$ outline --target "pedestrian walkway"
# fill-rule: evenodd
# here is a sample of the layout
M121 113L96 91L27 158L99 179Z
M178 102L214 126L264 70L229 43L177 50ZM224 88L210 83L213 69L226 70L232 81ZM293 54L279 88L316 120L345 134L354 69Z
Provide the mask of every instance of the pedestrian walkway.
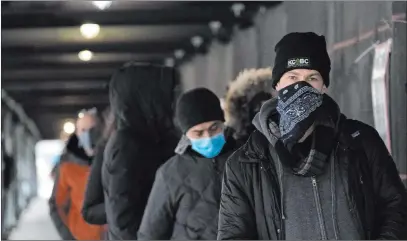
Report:
M11 233L8 240L61 240L53 224L49 215L49 211L48 204L47 200L40 198L34 198L31 202L26 210L22 214L17 226Z

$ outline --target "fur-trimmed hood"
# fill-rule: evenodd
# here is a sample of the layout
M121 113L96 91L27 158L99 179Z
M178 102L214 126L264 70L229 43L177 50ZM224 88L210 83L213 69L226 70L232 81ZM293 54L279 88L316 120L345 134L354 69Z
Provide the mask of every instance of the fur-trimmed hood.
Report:
M237 139L246 139L254 129L252 124L252 120L257 112L260 110L262 103L272 97L271 79L272 75L272 68L261 68L259 69L246 69L241 72L234 81L229 84L227 93L224 100L224 108L226 123L226 125L234 129L234 137Z

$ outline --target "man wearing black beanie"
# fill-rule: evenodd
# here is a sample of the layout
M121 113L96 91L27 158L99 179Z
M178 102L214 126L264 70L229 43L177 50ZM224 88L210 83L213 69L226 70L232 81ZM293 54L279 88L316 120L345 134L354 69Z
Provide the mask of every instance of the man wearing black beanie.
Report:
M359 121L348 119L342 114L337 103L324 92L329 85L330 60L326 50L325 38L314 33L289 33L275 46L276 56L272 80L273 87L278 91L278 96L265 103L252 122L257 130L253 133L247 143L230 157L225 169L219 218L218 239L256 239L265 240L286 239L290 240L301 239L317 240L338 239L358 240L363 239L407 239L407 192L401 181L394 163L382 139L375 129Z
M235 143L224 126L224 116L218 97L208 89L200 88L185 92L177 102L176 117L184 135L175 151L176 155L159 168L144 214L138 235L138 239L145 240L166 240L170 239L181 240L196 240L201 239L212 240L216 239L218 218L221 190L221 180L226 160L235 149Z

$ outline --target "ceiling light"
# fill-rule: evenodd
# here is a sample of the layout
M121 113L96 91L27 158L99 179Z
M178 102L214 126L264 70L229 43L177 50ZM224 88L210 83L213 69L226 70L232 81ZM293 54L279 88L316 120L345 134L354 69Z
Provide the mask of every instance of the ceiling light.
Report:
M267 7L262 5L261 7L260 5L259 11L261 14L265 14L267 10Z
M184 57L185 53L185 51L181 49L179 49L175 51L174 54L177 59L182 59Z
M209 26L213 34L219 33L218 32L221 27L222 27L222 23L219 21L211 21L209 24Z
M195 36L191 38L191 42L192 44L195 48L199 48L202 44L203 42L203 38L200 36Z
M236 17L240 17L241 13L245 10L245 5L242 3L237 3L233 4L231 8L235 16Z
M103 10L104 10L110 7L112 3L112 1L92 1L92 4L98 8L98 9Z
M68 121L64 123L63 128L64 132L68 134L70 134L74 133L75 129L75 125L72 122Z
M80 28L80 31L83 37L89 39L95 38L99 33L100 31L100 26L97 24L89 23L85 23L87 24L82 24Z
M91 60L93 56L93 53L91 51L87 50L82 50L84 51L80 51L78 55L79 59L86 62L87 61Z
M175 63L175 60L172 58L166 58L165 61L165 66L170 67L174 67Z
M80 112L78 115L78 118L83 118L84 117L84 113Z

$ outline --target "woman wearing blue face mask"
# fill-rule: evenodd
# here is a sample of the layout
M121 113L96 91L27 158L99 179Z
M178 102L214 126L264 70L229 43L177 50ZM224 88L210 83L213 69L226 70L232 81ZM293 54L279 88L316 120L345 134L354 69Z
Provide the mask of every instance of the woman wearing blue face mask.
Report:
M93 109L82 111L82 116L78 119L77 124L77 133L79 141L79 146L85 150L88 156L94 157L95 152L96 143L99 139L101 135L101 124L97 114L97 111L94 107Z
M190 240L201 239L216 239L217 231L217 226L221 189L221 183L223 171L226 160L235 150L236 144L223 123L224 117L219 100L214 93L206 89L200 88L188 92L182 95L177 104L176 117L184 134L175 151L176 155L169 160L157 171L155 181L144 214L138 235L138 239L146 240L173 239L186 239Z

